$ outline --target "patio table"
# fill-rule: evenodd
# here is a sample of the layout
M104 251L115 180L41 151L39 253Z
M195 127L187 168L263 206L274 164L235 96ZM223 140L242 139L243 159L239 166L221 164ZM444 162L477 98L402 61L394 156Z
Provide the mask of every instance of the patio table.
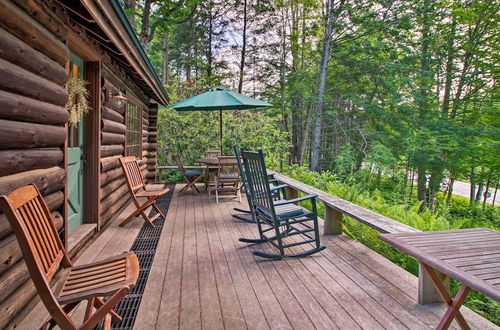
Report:
M469 329L467 323L459 310L471 289L476 290L500 302L500 233L491 229L481 228L428 232L421 232L386 234L379 234L379 238L406 253L416 258L428 275L439 294L448 307L448 308L436 329L447 329L455 317L462 329ZM440 272L463 283L456 296L452 298L442 283L437 272Z
M211 169L217 169L219 165L219 159L215 157L211 157L209 158L203 158L195 159L195 162L201 163L206 165L204 174L205 188L206 189L208 189L209 181L209 173ZM236 164L236 159L223 159L222 161L225 163L230 164Z

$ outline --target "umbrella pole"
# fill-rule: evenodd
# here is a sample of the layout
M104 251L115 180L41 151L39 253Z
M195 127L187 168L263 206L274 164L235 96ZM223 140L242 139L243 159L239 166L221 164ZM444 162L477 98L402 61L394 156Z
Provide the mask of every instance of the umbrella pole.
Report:
M221 156L223 153L223 124L222 113L222 109L220 109L220 144Z

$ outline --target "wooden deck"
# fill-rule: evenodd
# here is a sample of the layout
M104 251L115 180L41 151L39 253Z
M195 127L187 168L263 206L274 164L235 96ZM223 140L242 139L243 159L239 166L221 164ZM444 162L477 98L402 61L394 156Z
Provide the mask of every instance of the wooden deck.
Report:
M265 244L253 246L237 241L241 237L255 237L257 233L255 225L234 221L231 216L233 207L242 207L241 203L224 201L217 204L206 195L196 196L186 193L179 196L178 191L182 185L177 185L170 207L135 325L134 329L199 329L284 329L288 328L303 329L383 329L417 329L434 328L438 323L443 312L443 305L423 306L416 304L417 290L417 278L366 247L345 235L335 236L322 236L322 241L328 248L319 254L301 259L278 261L266 261L252 256L251 249L267 248ZM464 315L473 328L486 329L496 327L469 310L464 309Z
M241 237L255 237L257 233L255 225L234 221L231 216L233 207L245 207L245 204L224 200L217 204L205 194L196 197L190 193L177 194L183 184L177 184L171 203L135 325L134 329L315 329L421 329L434 328L438 323L444 310L442 305L422 306L417 304L417 278L346 235L321 237L327 249L313 256L296 260L266 261L252 255L251 249L264 249L267 244L250 246L237 240ZM77 264L98 260L129 249L143 223L139 217L123 228L116 225L133 209L129 206L91 245L78 259ZM16 324L18 329L33 329L48 315L40 302L23 321ZM497 329L494 325L464 307L463 314L474 329ZM75 318L83 316L83 307L75 313Z

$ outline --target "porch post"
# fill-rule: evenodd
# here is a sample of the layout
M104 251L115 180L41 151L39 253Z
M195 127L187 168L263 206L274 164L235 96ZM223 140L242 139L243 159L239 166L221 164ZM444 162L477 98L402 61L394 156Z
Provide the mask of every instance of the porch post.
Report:
M439 303L443 302L439 294L435 288L430 277L425 271L420 263L419 264L418 292L418 303L423 305L428 304L435 303L439 302ZM439 277L441 282L448 292L450 292L450 278L442 273L435 271Z
M332 208L325 204L324 207L325 207L324 214L324 235L337 235L342 234L342 222L343 214L340 212Z
M288 186L284 189L286 189L286 198L289 200L293 199L298 198L298 191L291 187Z

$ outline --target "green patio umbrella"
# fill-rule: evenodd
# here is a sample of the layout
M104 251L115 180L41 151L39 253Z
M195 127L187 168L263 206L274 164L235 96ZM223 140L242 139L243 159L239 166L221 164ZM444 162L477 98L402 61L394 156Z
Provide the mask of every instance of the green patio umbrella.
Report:
M220 113L220 141L221 153L222 151L222 139L223 135L222 126L222 110L243 110L267 107L272 106L272 105L266 102L231 91L230 91L223 87L217 87L206 92L190 98L173 105L169 107L178 111L214 111L218 110Z

